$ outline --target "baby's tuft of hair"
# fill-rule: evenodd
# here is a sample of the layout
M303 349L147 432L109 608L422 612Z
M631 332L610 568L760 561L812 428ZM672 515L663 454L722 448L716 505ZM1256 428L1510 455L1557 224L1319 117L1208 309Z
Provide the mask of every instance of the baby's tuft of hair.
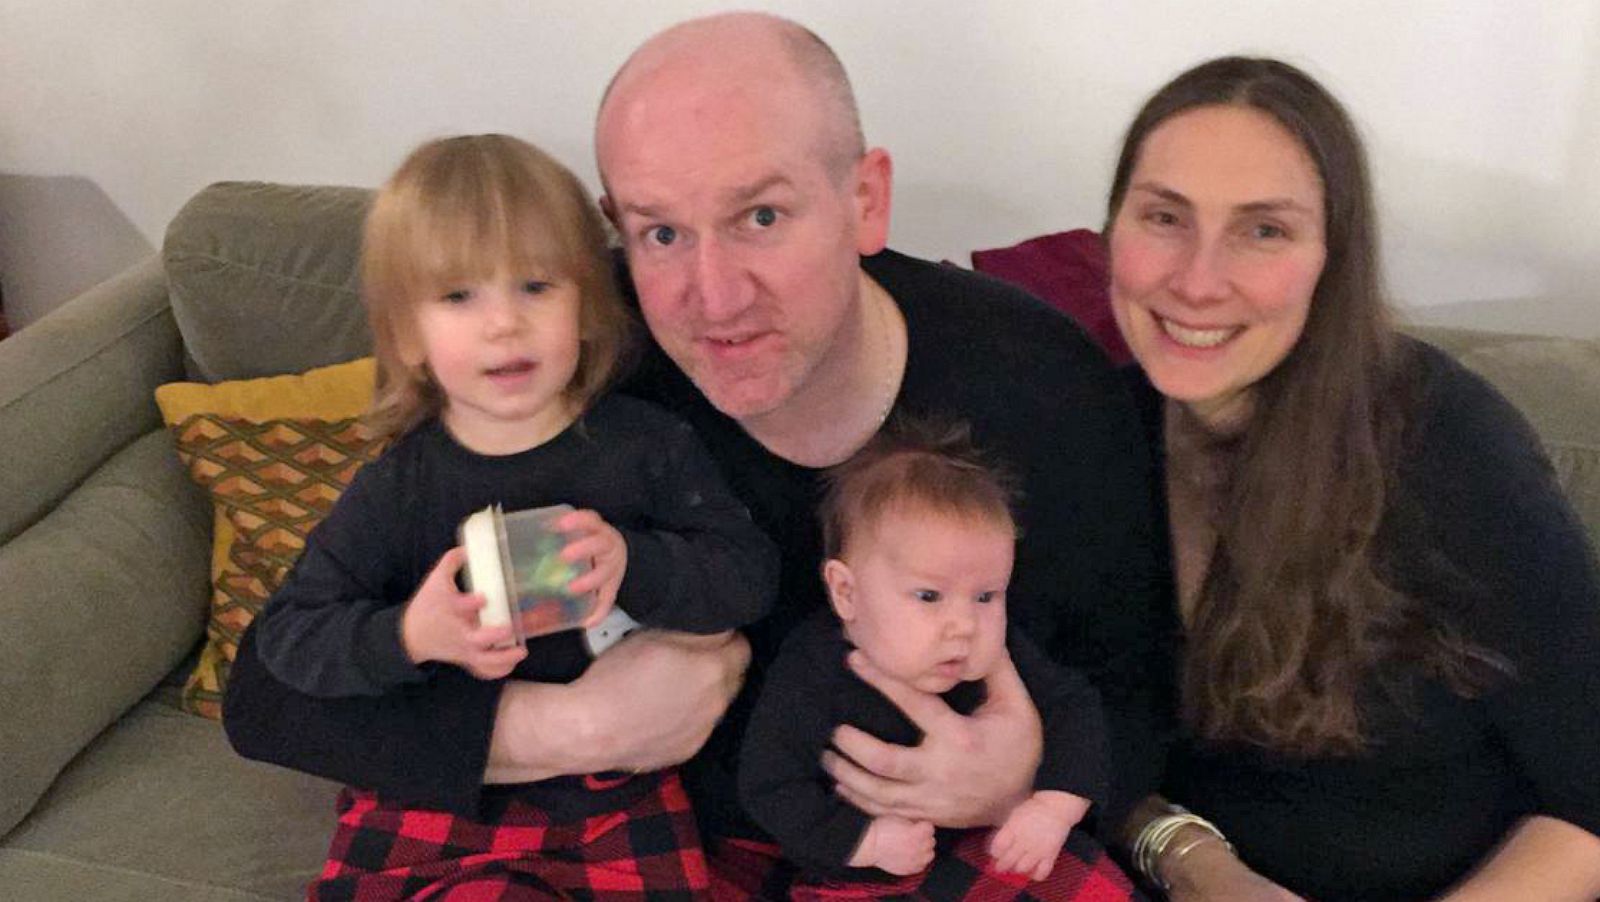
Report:
M826 492L819 507L825 558L841 558L848 550L853 539L872 527L887 511L906 509L986 523L997 523L1016 533L1013 481L1002 469L988 462L972 441L967 424L901 417L892 419L865 447L826 474Z

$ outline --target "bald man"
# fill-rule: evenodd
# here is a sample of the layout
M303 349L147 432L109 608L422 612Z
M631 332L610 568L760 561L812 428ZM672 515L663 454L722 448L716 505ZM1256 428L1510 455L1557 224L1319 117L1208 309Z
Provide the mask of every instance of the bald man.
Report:
M885 150L865 147L846 74L827 45L794 23L761 14L730 14L683 23L650 39L627 60L605 93L595 129L605 211L618 228L642 314L658 347L624 389L659 401L693 422L754 516L784 550L783 592L777 612L739 639L698 642L644 635L617 646L571 685L488 684L474 710L434 711L423 692L338 706L294 695L260 668L247 634L234 673L225 720L240 752L424 804L471 813L483 782L510 783L618 769L656 769L696 755L688 768L694 800L711 843L761 837L736 803L734 774L739 737L763 672L788 629L825 602L817 569L822 558L814 507L821 469L846 459L895 414L967 421L974 439L1021 482L1020 541L1009 616L1051 655L1088 673L1105 701L1116 773L1107 822L1153 786L1170 705L1169 590L1149 456L1121 383L1083 333L1032 297L976 275L886 251L893 167ZM1041 746L1039 719L1015 680L991 684L988 701L969 717L906 703L926 738L915 748L891 746L846 726L824 764L861 810L953 825L994 824L1030 789ZM894 699L907 694L869 666L860 675ZM747 660L752 664L742 693L727 707Z

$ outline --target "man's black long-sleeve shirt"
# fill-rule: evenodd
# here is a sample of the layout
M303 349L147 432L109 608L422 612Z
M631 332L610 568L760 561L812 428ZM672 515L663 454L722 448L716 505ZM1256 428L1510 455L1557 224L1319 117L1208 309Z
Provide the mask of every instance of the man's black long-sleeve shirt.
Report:
M1022 290L978 274L885 251L862 261L863 269L893 297L907 323L908 359L894 414L967 421L977 444L1014 477L1022 493L1016 516L1022 533L1008 602L1010 619L1052 659L1082 671L1101 694L1113 770L1106 820L1115 823L1127 806L1155 788L1173 721L1173 646L1177 624L1152 457L1126 386L1096 346L1070 320ZM241 754L389 793L419 793L439 807L470 811L476 807L493 727L493 706L465 712L434 703L425 688L360 699L322 700L296 692L272 677L255 650L252 629L243 638L225 702L225 726ZM705 748L686 768L692 797L706 830L715 835L761 835L737 803L736 774L740 736L765 672L786 633L826 601L818 571L823 552L815 515L821 472L777 458L712 406L665 356L656 350L622 390L655 400L692 424L731 487L782 553L779 598L774 612L746 629L754 653L745 686Z

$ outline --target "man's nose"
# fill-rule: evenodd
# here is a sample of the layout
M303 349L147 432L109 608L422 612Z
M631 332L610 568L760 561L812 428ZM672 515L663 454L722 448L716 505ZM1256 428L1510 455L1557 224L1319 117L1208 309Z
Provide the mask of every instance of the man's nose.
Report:
M751 302L750 284L734 252L714 237L701 242L696 250L694 269L694 288L699 301L701 316L709 323L729 322L736 319Z
M1197 236L1179 261L1170 283L1173 293L1180 299L1192 305L1202 305L1216 302L1226 298L1229 290L1229 252L1224 241L1217 237Z

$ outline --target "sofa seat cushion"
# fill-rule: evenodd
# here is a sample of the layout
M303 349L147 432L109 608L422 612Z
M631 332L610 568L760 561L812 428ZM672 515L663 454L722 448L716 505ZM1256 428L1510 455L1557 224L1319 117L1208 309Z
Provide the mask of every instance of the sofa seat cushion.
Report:
M303 897L305 884L319 872L334 822L335 784L241 758L229 749L220 726L154 701L144 701L103 733L67 768L29 816L0 843L0 883L9 899L181 900L286 899Z

